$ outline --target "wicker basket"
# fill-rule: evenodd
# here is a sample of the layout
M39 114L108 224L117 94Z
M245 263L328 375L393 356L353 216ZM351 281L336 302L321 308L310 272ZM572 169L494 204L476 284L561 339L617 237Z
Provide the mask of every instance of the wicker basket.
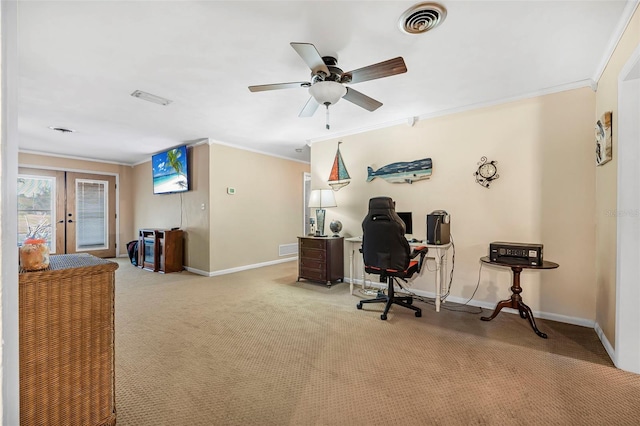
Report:
M20 396L20 425L115 425L114 316L115 274L118 264L86 254L75 255L51 255L48 269L32 272L21 271L19 278L19 332Z

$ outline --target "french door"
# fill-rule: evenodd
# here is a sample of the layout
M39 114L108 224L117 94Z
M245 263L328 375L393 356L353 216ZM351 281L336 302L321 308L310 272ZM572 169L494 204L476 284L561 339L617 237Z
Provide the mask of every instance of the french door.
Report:
M52 253L89 253L99 257L115 257L116 251L115 176L47 170L20 168L18 180L18 244L22 243L26 237L35 232L38 236L46 239Z

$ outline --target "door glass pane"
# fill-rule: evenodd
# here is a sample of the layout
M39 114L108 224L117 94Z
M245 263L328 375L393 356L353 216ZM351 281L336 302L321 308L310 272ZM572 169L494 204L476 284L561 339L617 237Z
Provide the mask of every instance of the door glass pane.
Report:
M54 177L45 177L18 175L18 246L22 245L25 239L30 238L44 238L52 253L56 253L55 240L55 227L50 226L55 218L55 190L56 186Z
M108 224L107 217L108 195L108 181L103 181L76 179L76 250L91 250L107 248L108 244Z

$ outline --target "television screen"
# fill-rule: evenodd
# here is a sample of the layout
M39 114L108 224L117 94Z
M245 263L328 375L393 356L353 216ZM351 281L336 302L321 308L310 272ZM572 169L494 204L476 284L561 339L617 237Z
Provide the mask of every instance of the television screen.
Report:
M181 192L188 191L189 187L187 150L186 146L181 146L152 156L152 164L153 184L154 194L160 194Z
M413 234L412 227L412 212L397 212L398 216L402 219L405 225L405 234Z

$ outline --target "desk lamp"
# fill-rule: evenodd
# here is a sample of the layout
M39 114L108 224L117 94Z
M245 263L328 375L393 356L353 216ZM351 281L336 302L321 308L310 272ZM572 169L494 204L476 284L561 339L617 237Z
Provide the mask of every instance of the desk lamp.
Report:
M327 236L324 234L325 212L325 208L333 207L337 206L333 190L331 189L324 189L320 190L312 190L310 196L308 207L311 208L316 208L317 227L316 236Z

